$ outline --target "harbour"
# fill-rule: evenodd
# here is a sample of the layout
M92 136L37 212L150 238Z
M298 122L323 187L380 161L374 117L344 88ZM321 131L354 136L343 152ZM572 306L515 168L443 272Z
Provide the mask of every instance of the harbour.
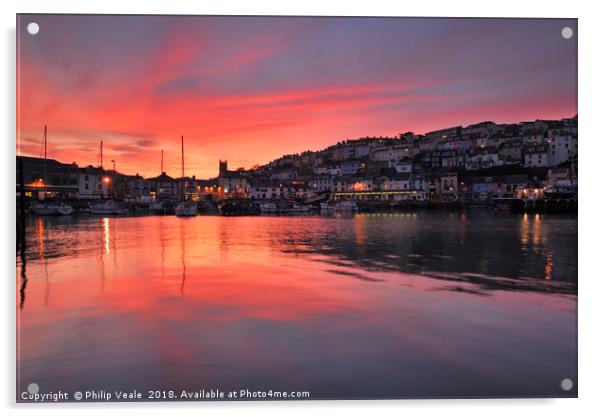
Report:
M145 391L159 385L192 392L208 385L224 391L278 386L280 390L308 390L313 398L347 398L377 395L391 397L407 396L482 395L534 396L553 391L563 395L555 380L576 374L577 255L577 217L567 215L516 214L483 210L452 212L438 210L401 213L365 213L293 216L235 216L201 215L190 218L171 216L30 216L26 223L27 248L24 258L17 260L18 275L27 282L19 295L20 341L19 381L26 385L32 378L48 389ZM454 385L440 383L451 371L456 376ZM400 373L411 383L398 384ZM357 380L359 374L372 377Z

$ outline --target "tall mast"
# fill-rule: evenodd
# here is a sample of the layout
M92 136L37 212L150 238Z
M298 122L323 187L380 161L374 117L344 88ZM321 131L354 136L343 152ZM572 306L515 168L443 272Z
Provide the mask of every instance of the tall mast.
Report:
M181 175L183 179L184 177L185 170L184 167L184 140L182 135L181 138L181 162L182 160L181 167Z
M185 200L184 179L184 175L185 171L184 166L184 143L183 134L181 137L181 178L182 196L182 200Z
M102 170L103 166L103 142L101 139L100 144L100 167Z
M44 189L46 189L47 177L47 150L47 125L45 125L44 128L44 177L43 181L44 185Z
M164 171L164 156L163 149L161 149L161 169L160 173L162 174Z

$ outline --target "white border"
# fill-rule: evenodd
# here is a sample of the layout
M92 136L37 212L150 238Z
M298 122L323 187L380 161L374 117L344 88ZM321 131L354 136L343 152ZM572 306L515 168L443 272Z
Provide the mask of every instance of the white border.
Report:
M588 415L597 410L600 382L600 356L602 352L600 333L602 278L599 272L599 204L602 189L596 187L596 175L601 175L598 161L602 155L600 70L602 66L599 50L602 22L594 2L542 1L507 0L495 2L461 0L449 1L422 0L410 2L337 0L304 0L293 3L275 0L199 1L147 0L138 2L118 0L91 1L63 0L23 0L15 4L1 2L2 52L1 78L3 97L0 101L3 133L2 145L1 184L7 195L1 201L3 239L0 254L4 273L2 339L3 374L0 380L1 405L11 414L17 412L27 415L43 410L53 415L79 415L83 412L100 415L123 408L129 413L145 415L163 415L171 411L179 414L262 415L304 415L308 414L329 415L334 412L354 416L376 413L390 415L413 414L456 416L502 416L541 413L547 416ZM16 12L25 13L112 13L135 14L236 14L406 16L536 17L579 18L579 105L580 167L579 260L579 399L547 400L519 400L325 401L286 403L203 403L67 405L15 405L14 351L15 287L15 208L13 197L15 169L15 16Z

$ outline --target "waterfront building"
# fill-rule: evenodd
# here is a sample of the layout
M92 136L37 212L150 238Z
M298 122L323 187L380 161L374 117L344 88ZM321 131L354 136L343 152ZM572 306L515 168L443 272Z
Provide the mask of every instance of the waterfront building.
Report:
M444 202L458 201L458 177L457 173L451 172L450 173L442 174L440 178L440 184L441 200Z
M79 190L78 185L78 171L76 163L68 164L62 163L53 159L49 159L21 156L17 156L16 165L17 192L19 192L20 186L19 179L21 174L19 169L22 163L24 181L25 197L37 200L42 200L48 198L70 199L76 198Z
M208 180L196 180L197 188L197 193L199 200L217 200L223 198L224 194L216 179Z
M412 185L412 189L418 191L422 193L421 195L426 196L426 180L424 176L420 174L415 174L411 176Z
M373 189L374 186L372 178L362 177L338 177L333 180L331 188L331 192L335 193L338 192L369 191Z
M524 174L517 175L507 175L497 176L493 178L490 186L491 198L496 199L501 199L514 198L518 189L525 188L528 182L528 176Z
M138 174L133 175L123 175L127 186L126 193L126 199L139 202L149 202L155 199L150 195L150 185L148 181Z
M332 182L330 175L318 175L316 176L312 176L308 181L309 189L316 193L320 193L325 192L330 190Z
M375 184L378 189L386 191L399 190L407 191L411 189L411 174L407 173L396 173L394 174L380 177L375 180Z
M425 184L427 199L431 201L435 202L440 200L441 187L441 183L440 179L438 175L428 175L425 180Z
M548 170L547 181L545 187L546 193L556 192L561 193L571 193L576 192L577 188L577 178L571 172L570 168L552 168Z
M368 137L343 141L317 152L310 151L286 155L250 170L228 170L227 160L219 161L219 175L211 180L197 180L194 176L181 179L171 177L164 173L157 177L146 179L139 175L126 175L90 166L80 169L74 164L63 164L57 161L25 157L27 197L41 198L41 190L49 197L89 199L114 198L135 201L158 199L179 199L183 194L192 199L250 198L255 199L309 199L328 193L354 193L353 197L380 200L396 200L409 198L419 200L446 201L500 198L508 198L520 189L538 189L527 186L525 176L546 181L546 190L561 190L576 189L576 181L566 183L566 168L576 175L577 147L577 116L557 121L544 120L506 125L484 122L462 128L458 126L427 133L423 136L408 132L395 137ZM498 170L492 170L488 181L481 177L473 178L470 172L503 166ZM564 167L562 172L546 169L555 166ZM48 169L48 181L43 180L44 168ZM497 172L512 175L496 176Z
M248 196L252 199L256 200L275 199L280 199L294 196L295 190L291 184L281 183L276 181L266 180L259 180L253 179L249 184L248 190L249 188Z
M516 191L515 198L525 200L541 200L545 198L544 190L544 184L538 181L530 181L523 187L519 187Z
M178 188L177 180L169 176L164 172L159 176L147 179L149 185L150 195L154 198L158 200L175 200L179 199Z
M475 201L486 201L490 200L491 196L492 182L492 177L473 177L471 183L471 195L469 196L470 200Z
M245 175L244 171L239 170L233 171L228 170L227 161L223 160L220 160L219 173L217 180L218 184L226 195L230 193L242 193L242 190L246 190L248 183L247 177ZM290 176L279 177L272 173L273 178L282 180L289 179ZM287 170L286 173L292 172L291 170ZM292 159L288 162L292 165Z
M183 177L175 179L176 184L177 196L184 196L184 200L189 200L198 201L200 198L201 185L198 182L195 176L190 177Z
M100 168L90 165L87 167L77 169L78 173L78 186L77 199L97 199L108 198L112 185L112 178L107 172Z

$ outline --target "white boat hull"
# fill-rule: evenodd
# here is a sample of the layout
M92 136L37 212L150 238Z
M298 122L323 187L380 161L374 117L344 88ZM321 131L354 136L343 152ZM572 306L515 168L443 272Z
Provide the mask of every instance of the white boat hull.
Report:
M334 207L334 211L339 212L343 212L348 213L357 212L358 208L356 203L352 201L344 201L337 203Z
M49 207L32 207L31 210L34 214L41 215L55 215L59 214L57 208Z
M55 204L45 204L41 205L35 205L29 208L34 214L39 215L68 215L73 214L74 210L71 206L64 204L57 205Z
M90 209L90 213L92 214L109 215L115 215L126 214L128 210L124 209L119 209L121 210L115 209Z
M277 214L281 212L281 211L276 204L272 203L265 203L260 205L260 209L262 214Z
M118 215L127 213L127 209L114 201L110 200L103 202L90 205L90 214L109 215Z
M71 206L66 205L64 206L59 206L57 210L59 215L69 215L73 214L74 210Z
M182 203L180 203L175 209L175 215L179 217L192 217L197 215L198 213L198 208L196 204Z

